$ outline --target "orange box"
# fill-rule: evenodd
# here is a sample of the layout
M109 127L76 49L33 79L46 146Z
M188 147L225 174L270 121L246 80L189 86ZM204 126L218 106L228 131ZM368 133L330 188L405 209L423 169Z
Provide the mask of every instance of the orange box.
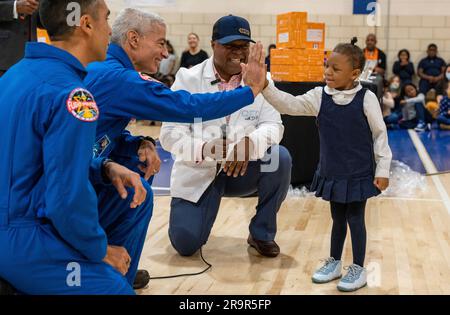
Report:
M271 65L271 73L273 81L301 82L316 81L323 81L324 70L323 66L293 65Z
M324 52L320 50L312 49L273 49L271 52L271 64L286 65L297 65L314 66L318 66L323 67L324 63Z
M308 81L308 76L306 72L301 72L301 67L290 65L271 65L271 72L272 78L274 81L278 81L297 82Z
M306 43L306 48L317 49L323 51L325 48L325 23L307 23L307 27L306 32L304 36Z
M306 48L301 41L301 37L297 35L300 29L305 29L307 25L307 12L290 12L285 14L281 14L277 16L277 47L282 48Z
M51 44L51 41L46 30L45 29L37 28L37 41L39 42L48 43L46 44Z
M297 64L307 63L308 61L308 57L305 53L304 50L296 49L273 49L271 52L271 65L274 64L280 65Z
M324 80L324 75L322 74L315 75L309 74L307 80L310 82L323 82Z
M277 48L307 48L323 50L325 46L325 23L315 23L307 22L307 12L289 12L291 13L282 14L277 16Z

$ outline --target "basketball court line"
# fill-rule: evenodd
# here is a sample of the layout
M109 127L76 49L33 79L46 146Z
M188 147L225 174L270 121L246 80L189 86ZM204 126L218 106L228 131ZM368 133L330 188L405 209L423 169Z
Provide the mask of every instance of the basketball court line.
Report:
M411 139L424 166L427 173L431 173L433 174L438 172L438 171L432 160L429 155L428 152L417 134L414 130L408 130L408 133ZM443 185L439 177L437 176L430 176L438 192L442 199L442 201L448 212L450 215L450 198Z

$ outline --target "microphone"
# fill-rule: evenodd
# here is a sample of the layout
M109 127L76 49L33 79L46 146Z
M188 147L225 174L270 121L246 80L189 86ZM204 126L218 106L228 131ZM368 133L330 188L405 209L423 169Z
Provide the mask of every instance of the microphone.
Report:
M227 124L222 124L220 128L221 130L221 135L223 140L227 140Z
M218 78L215 80L210 82L211 85L213 86L221 82L220 78Z

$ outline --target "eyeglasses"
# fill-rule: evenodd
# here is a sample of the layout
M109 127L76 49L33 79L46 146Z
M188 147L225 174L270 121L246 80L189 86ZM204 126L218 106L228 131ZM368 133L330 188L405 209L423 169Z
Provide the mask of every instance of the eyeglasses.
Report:
M247 43L243 45L224 44L222 46L226 48L228 50L237 51L241 50L245 51L249 50L250 45L251 44Z

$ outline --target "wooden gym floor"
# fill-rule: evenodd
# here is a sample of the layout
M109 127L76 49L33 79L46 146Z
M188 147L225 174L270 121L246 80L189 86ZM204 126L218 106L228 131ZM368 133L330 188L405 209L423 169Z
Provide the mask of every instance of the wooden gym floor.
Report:
M256 198L224 198L209 240L203 248L203 256L213 267L205 273L197 276L157 280L151 280L148 288L140 290L138 294L194 294L198 295L211 294L225 295L238 294L341 294L336 288L337 282L319 285L311 283L310 277L322 258L328 257L331 227L331 221L328 203L313 197L287 199L279 211L277 240L282 252L277 258L263 258L247 246L248 224L255 212ZM366 212L366 221L368 237L366 261L368 272L368 286L352 294L450 294L450 209L448 197L450 193L450 173L426 177L427 185L426 191L418 191L414 198L395 198L379 197L369 200ZM194 273L202 270L206 267L198 254L191 257L180 257L172 247L167 234L170 204L170 196L156 196L154 210L141 260L140 268L148 269L152 277L165 276L183 273ZM131 131L158 137L159 129L154 127L134 126ZM348 235L343 255L344 265L352 263L350 235Z

